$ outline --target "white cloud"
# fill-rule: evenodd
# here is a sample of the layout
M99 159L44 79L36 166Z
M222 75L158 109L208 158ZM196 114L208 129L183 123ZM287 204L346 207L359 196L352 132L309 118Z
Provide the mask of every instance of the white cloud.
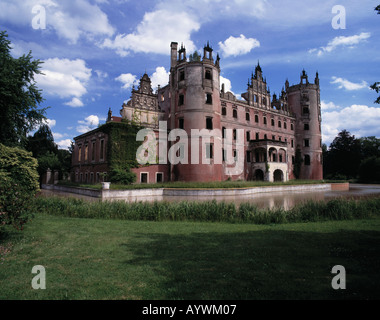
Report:
M355 46L369 38L370 38L371 34L363 32L358 35L348 36L342 36L336 37L332 40L330 41L326 47L322 47L318 49L314 48L314 49L309 50L309 53L317 53L319 57L320 56L327 52L329 52L328 53L333 51L339 47L348 47L350 48Z
M64 104L75 108L79 107L83 107L84 106L83 102L79 99L75 97L69 102L68 102Z
M190 38L192 32L199 30L200 25L197 19L185 12L177 12L164 9L151 12L145 13L143 20L137 27L135 32L128 34L118 34L114 40L106 39L101 47L114 49L121 56L127 56L131 51L149 53L168 54L169 50L169 46L172 41L183 42L190 53L196 49L194 44Z
M70 139L63 139L65 140L61 140L55 143L58 145L59 149L63 149L68 150L71 145L72 140Z
M49 30L54 30L58 36L67 40L71 43L77 43L82 36L92 40L94 36L112 36L114 33L114 29L110 24L108 20L108 16L101 10L97 4L93 4L87 0L67 0L63 1L51 0L2 0L0 4L0 20L10 23L24 26L31 25L33 19L38 13L32 13L33 7L37 5L44 6L46 13L46 28Z
M232 84L231 86L231 81L228 79L221 76L220 77L220 91L222 88L222 84L224 84L224 90L225 92L229 92L230 91L231 93Z
M122 74L116 78L115 79L123 84L122 88L124 89L128 89L132 88L133 85L137 85L138 83L137 78L136 76L131 74L132 73L128 73L126 74Z
M44 122L51 128L53 128L56 124L56 120L52 119L46 119Z
M95 115L91 115L82 120L80 120L78 121L79 125L76 129L78 133L85 133L96 128L99 125L100 121L99 117Z
M100 70L95 70L96 75L97 73L98 78L103 79L108 77L108 73L106 72L104 72Z
M260 47L260 42L257 40L253 38L247 38L242 34L241 33L240 37L235 37L231 36L223 42L219 42L220 49L225 57L232 56L236 56L245 54L249 52L253 49L257 47Z
M159 84L162 87L166 86L168 84L170 72L167 72L165 68L163 67L157 67L155 72L154 72L150 78L151 79L152 87L153 90L156 90Z
M332 79L333 81L329 83L333 84L337 84L339 85L338 87L339 89L343 89L343 88L349 91L358 90L366 88L369 88L368 83L365 81L360 82L362 83L354 83L342 78L340 78L333 76Z
M321 110L324 111L331 110L335 110L340 109L340 107L336 105L332 102L330 102L326 103L325 101L321 101Z
M335 111L322 111L322 136L323 142L329 145L340 131L344 129L358 137L373 136L380 137L380 129L379 125L380 121L380 108L365 106L367 105L354 105Z
M35 79L39 87L43 89L44 93L51 95L56 95L62 98L71 98L73 99L65 104L74 107L84 106L80 99L87 91L86 87L91 75L91 69L87 68L84 60L78 59L74 60L53 58L46 60L42 66L41 70L43 74L36 74Z

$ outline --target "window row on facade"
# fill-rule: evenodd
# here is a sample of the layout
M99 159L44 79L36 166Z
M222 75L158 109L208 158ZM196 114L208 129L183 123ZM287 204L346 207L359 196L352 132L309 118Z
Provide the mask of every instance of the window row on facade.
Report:
M94 140L90 142L82 144L78 144L78 146L77 161L80 162L85 161L83 162L94 161L92 162L99 161L104 161L105 157L105 141L106 140L103 139L99 140Z

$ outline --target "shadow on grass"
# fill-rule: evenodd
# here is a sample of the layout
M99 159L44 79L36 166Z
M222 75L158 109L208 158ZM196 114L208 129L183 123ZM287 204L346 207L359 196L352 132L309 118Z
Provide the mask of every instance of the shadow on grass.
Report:
M145 299L203 299L231 300L281 299L380 299L380 275L380 231L342 231L334 233L299 232L272 230L240 233L193 233L188 235L146 234L137 235L132 242L122 244L122 249L130 251L134 258L124 263L138 267L148 266L153 273L146 276L146 289L140 294ZM346 270L346 290L333 290L331 284L334 275L331 271L333 265L343 265Z

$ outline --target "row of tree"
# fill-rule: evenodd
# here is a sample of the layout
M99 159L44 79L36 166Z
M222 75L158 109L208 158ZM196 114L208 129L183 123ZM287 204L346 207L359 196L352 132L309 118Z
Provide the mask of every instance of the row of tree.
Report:
M362 182L380 182L380 139L373 136L360 138L356 138L346 130L342 130L330 145L328 149L326 145L323 145L323 161L324 179L357 179Z
M40 73L41 61L32 59L31 52L18 58L14 58L11 54L11 44L5 31L0 31L0 38L0 164L0 233L2 225L13 224L17 229L22 229L24 224L33 216L32 201L39 189L39 177L49 168L53 170L68 171L71 163L71 153L66 150L59 150L55 143L50 129L46 124L46 108L39 108L43 101L42 92L38 88L34 79L35 75ZM27 134L39 127L32 137Z

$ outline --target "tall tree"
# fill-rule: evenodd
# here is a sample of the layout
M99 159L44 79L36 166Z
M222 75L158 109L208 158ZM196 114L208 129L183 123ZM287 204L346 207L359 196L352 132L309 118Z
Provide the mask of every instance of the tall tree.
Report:
M37 60L33 60L31 52L18 58L13 58L11 54L11 44L5 31L1 31L0 34L0 141L4 144L9 146L20 145L24 146L27 133L37 126L45 117L46 108L38 109L39 105L43 100L41 92L37 87L34 78L35 74L41 74L40 67L41 61Z
M330 172L325 173L329 174L343 176L347 178L356 178L361 159L361 148L360 141L357 139L346 130L342 130L330 145L326 161L330 162L327 166Z
M47 124L42 124L39 128L34 134L33 136L29 136L27 140L26 149L32 152L34 157L36 158L49 152L56 154L58 153L58 146L55 144L53 135L50 128Z

